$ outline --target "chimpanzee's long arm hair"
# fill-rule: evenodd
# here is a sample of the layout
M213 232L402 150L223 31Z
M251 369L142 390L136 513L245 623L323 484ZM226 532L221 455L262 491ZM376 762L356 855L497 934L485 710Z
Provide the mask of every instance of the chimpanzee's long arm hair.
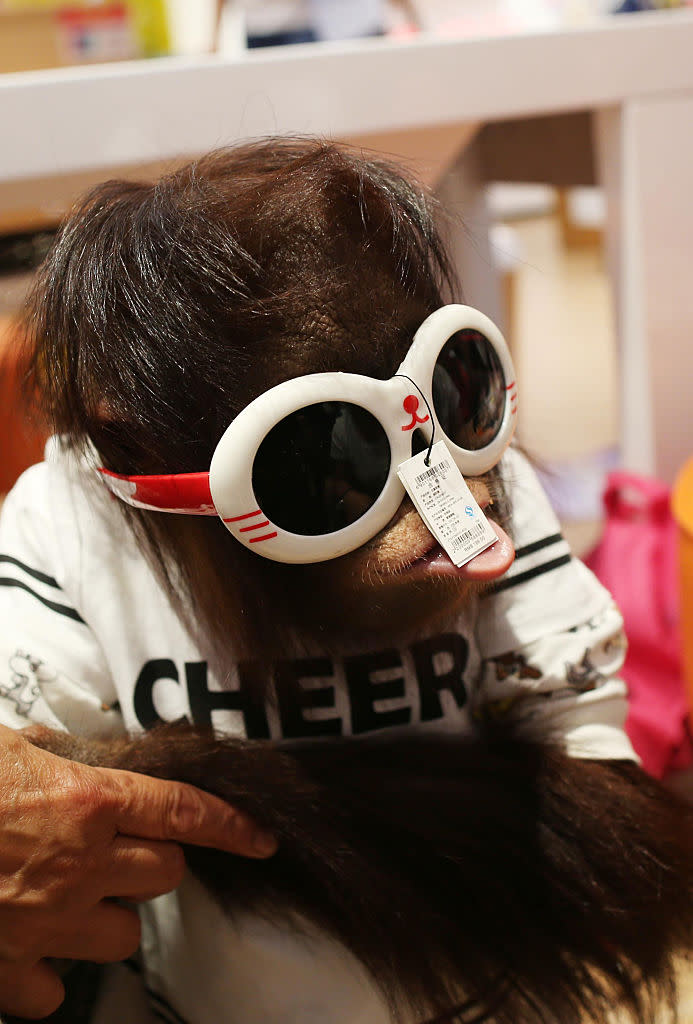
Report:
M284 744L216 738L184 726L161 727L139 740L100 744L46 731L35 737L37 745L76 760L187 781L222 796L272 830L280 842L279 852L266 862L193 847L185 850L190 868L229 914L246 909L300 928L302 917L317 923L361 960L387 999L395 1020L527 1024L602 1021L618 1002L639 1022L661 1020L662 1005L675 1001L674 955L690 950L693 927L693 810L630 763L574 760L550 748L499 735L473 739L431 736Z

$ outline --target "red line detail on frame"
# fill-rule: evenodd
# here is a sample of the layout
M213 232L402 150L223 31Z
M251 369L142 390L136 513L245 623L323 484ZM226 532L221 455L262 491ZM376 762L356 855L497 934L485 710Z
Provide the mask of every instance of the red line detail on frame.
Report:
M239 532L245 532L252 531L263 528L270 525L268 520L263 520L265 521L259 523L239 528Z
M263 541L271 539L277 536L277 531L258 537L253 537L248 539L250 543L254 543Z
M506 386L505 390L509 391L509 390L515 386L516 382L514 379L510 384Z
M255 511L234 517L229 518L225 518L222 520L226 523L240 521L262 514L260 508Z

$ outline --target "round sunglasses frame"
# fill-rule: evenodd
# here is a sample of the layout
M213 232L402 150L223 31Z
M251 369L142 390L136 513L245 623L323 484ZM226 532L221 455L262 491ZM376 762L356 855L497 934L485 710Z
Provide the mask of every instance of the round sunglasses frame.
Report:
M218 443L210 467L210 488L215 508L236 540L265 557L288 563L307 563L329 560L351 552L373 538L393 518L406 492L396 469L411 456L413 429L420 430L428 443L435 425L435 439L444 438L463 476L479 476L497 464L513 435L517 409L514 367L506 344L498 328L481 312L463 305L448 305L431 314L420 327L407 354L394 377L384 381L360 375L337 372L310 375L283 382L256 399L237 416ZM384 488L368 510L354 522L334 532L317 536L292 534L271 522L258 505L252 486L252 471L255 454L269 431L285 417L298 410L319 402L349 402L370 412L385 430L390 448L390 470ZM506 397L500 428L488 446L476 451L464 450L447 437L437 419L432 396L432 382L435 363L447 339L461 329L474 329L485 335L497 353L505 377ZM238 452L252 453L251 458L238 461ZM406 377L412 379L428 403L428 410L418 391Z
M394 516L406 493L396 469L412 455L412 433L420 431L427 442L444 439L463 477L480 476L497 464L514 434L517 411L517 387L512 359L501 332L487 316L470 306L451 304L438 309L423 322L395 376L384 381L357 374L333 372L306 375L285 381L259 396L237 415L217 444L208 473L149 476L125 476L101 469L105 484L122 500L137 507L188 514L219 515L235 539L264 558L286 563L306 564L334 559L357 549L380 532ZM384 488L366 512L352 523L329 534L303 535L289 532L272 522L260 507L251 484L255 457L264 438L283 418L299 410L321 402L343 402L362 407L378 421L386 433L390 449L390 470ZM489 444L478 450L465 450L447 436L436 416L432 392L433 373L440 351L452 335L467 328L484 334L497 354L504 375L506 396L500 427Z

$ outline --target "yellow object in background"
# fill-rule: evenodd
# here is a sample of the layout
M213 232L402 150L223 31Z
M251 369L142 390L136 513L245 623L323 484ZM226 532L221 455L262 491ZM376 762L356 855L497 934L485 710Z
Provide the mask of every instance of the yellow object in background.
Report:
M143 56L149 57L162 55L170 52L171 45L166 6L166 0L126 0L127 5L131 12L136 36L141 47Z
M690 708L693 716L693 459L690 459L681 470L674 485L672 499L672 509L679 528L679 562L681 605L681 627L683 666Z

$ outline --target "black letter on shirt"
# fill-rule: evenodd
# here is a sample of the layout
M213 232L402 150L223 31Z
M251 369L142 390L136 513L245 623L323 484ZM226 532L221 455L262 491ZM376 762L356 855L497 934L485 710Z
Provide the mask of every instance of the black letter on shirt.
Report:
M335 708L335 689L333 685L317 688L306 688L301 685L301 679L328 677L333 676L333 667L329 658L309 658L278 662L275 674L277 698L283 736L287 738L301 738L313 736L342 735L342 722L340 717L333 717L322 719L306 719L303 713L305 709L320 708Z
M139 722L144 729L149 729L162 721L154 706L153 699L153 692L154 684L160 679L170 679L179 684L179 674L175 663L170 659L154 659L145 663L136 681L133 699L133 703L135 714Z
M352 730L353 734L361 733L398 725L408 724L411 719L411 709L407 707L385 711L377 711L374 707L374 703L379 700L405 697L406 693L404 679L401 675L393 679L374 682L370 676L376 671L402 667L400 655L396 649L345 658L344 663L351 704Z
M252 677L252 665L239 665L239 690L210 690L208 684L208 664L204 662L186 663L185 667L188 695L193 722L197 725L212 726L212 711L217 710L242 711L247 737L255 739L270 737L269 727L262 702L256 695L251 683Z
M439 693L444 690L451 692L460 708L464 707L467 701L467 693L464 682L464 672L467 665L469 650L468 644L464 637L454 632L434 637L412 645L411 650L414 659L420 695L420 707L421 721L429 721L441 718L444 714ZM434 661L435 655L445 653L452 657L452 669L439 675L435 672Z

